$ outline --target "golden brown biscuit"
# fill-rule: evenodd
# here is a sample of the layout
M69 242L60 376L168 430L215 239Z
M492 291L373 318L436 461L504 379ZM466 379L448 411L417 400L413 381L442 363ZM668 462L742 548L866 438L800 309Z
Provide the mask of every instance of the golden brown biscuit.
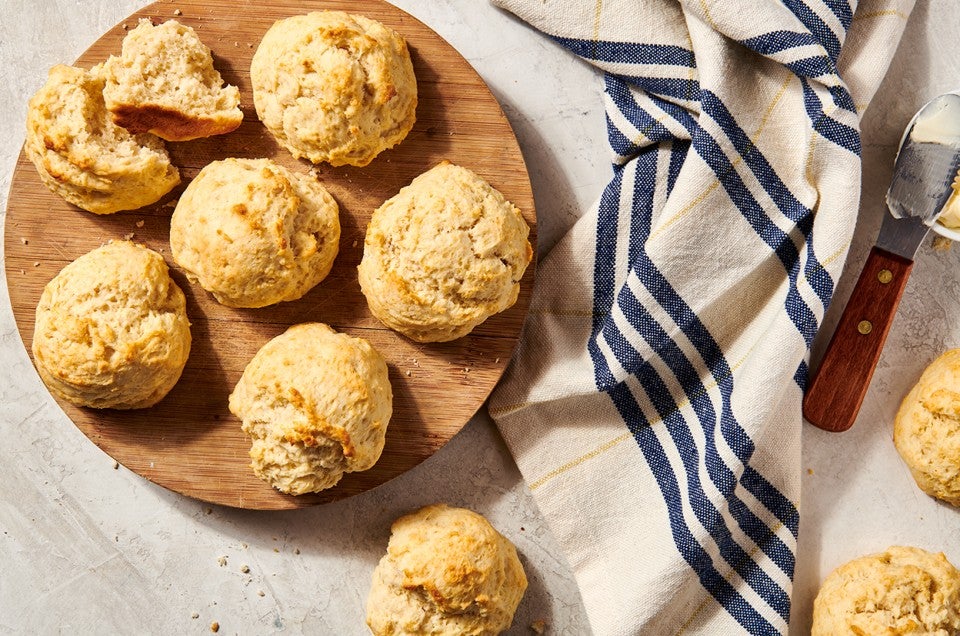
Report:
M419 176L375 211L367 229L363 257L359 267L359 280L372 314L389 327L419 342L449 341L464 336L489 317L512 306L518 297L521 279L532 257L532 249L528 241L529 229L519 210L479 176L465 168L444 162Z
M918 548L893 546L883 553L858 558L837 568L824 581L814 602L812 636L837 636L846 634L899 636L903 635L954 636L960 632L960 571L950 564L942 553L934 554Z
M514 545L494 529L484 517L469 510L433 504L395 521L386 554L376 567L367 601L367 623L375 636L426 635L496 635L508 628L527 586L527 580Z
M306 158L315 163L327 162L335 166L348 165L365 166L382 151L394 146L404 139L414 124L417 101L416 79L406 42L399 34L375 20L338 11L318 11L277 21L265 34L252 60L251 71L255 106L259 117L275 138L297 158Z
M953 349L946 352L931 363L921 376L918 382L903 400L896 416L894 427L894 442L898 451L908 466L917 484L925 493L960 507L960 349Z
M288 170L268 159L235 159L231 158L206 165L180 196L171 220L170 241L173 258L184 270L190 280L198 283L224 305L250 308L299 299L328 275L339 250L340 228L337 203L315 178Z
M136 209L155 202L179 183L179 172L170 162L162 141L151 134L134 135L113 122L105 107L102 94L104 83L100 66L88 71L59 64L51 69L46 83L30 100L27 118L26 153L36 167L45 185L73 205L97 214L108 214L123 210Z
M192 28L171 19L155 27L150 20L141 19L137 27L124 36L121 56L111 56L105 65L104 100L116 123L135 133L149 132L169 141L182 141L231 132L239 126L243 117L239 104L239 90L236 86L224 85L220 74L214 67L211 52Z
M309 323L294 326L264 345L248 365L230 397L229 410L242 420L242 428L252 439L251 455L253 472L280 491L293 495L319 491L336 485L344 473L367 470L374 465L382 453L387 426L392 413L392 392L385 361L367 341L340 333L321 323Z
M178 381L189 355L191 338L183 293L171 278L163 258L158 253L127 241L111 243L85 254L68 265L46 285L37 308L32 350L39 374L52 393L78 405L99 408L131 409L149 407L162 399Z

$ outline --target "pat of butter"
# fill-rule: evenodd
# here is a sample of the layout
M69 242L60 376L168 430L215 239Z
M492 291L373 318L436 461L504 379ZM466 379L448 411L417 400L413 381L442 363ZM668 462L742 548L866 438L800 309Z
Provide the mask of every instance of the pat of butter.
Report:
M960 174L959 172L952 185L952 192L949 198L943 207L940 215L937 220L942 225L951 229L960 229Z
M951 146L960 146L960 100L955 98L950 99L946 96L940 96L929 105L923 109L922 115L918 117L910 133L911 140L918 143L936 143Z

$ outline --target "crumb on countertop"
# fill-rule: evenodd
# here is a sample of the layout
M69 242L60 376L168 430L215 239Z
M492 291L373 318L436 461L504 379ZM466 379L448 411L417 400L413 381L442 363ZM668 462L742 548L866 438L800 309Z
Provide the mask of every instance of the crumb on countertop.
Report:
M118 470L119 466L119 462L115 461L114 460L113 467L114 470Z
M240 571L245 574L250 572L250 569L248 565L245 564L240 567Z
M951 249L952 241L944 236L937 235L933 238L932 243L932 247L934 251L939 252L946 252Z
M194 612L191 614L191 618L193 619L197 619L199 618L199 614L198 612Z
M258 596L263 597L265 596L265 592L262 590L258 590L257 593Z
M224 555L225 556L219 556L217 560L220 567L224 567L227 563L228 557Z
M219 631L220 627L219 623L217 621L213 621L210 626L210 631L215 633Z

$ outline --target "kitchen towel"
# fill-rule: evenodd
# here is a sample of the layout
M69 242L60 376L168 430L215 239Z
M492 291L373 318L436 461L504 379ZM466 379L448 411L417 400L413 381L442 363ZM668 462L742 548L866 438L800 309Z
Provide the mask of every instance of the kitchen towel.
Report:
M799 521L801 404L809 350L844 263L856 221L861 169L859 120L887 68L913 5L913 0L594 0L493 0L603 72L612 179L595 204L539 263L536 289L521 344L507 375L490 402L490 411L575 572L595 634L787 633Z

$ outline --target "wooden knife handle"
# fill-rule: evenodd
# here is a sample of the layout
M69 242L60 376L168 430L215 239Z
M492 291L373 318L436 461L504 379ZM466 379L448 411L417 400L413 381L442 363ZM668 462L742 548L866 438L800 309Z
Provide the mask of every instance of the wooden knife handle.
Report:
M874 247L870 253L829 344L819 368L808 385L803 401L803 415L812 424L827 431L840 432L849 429L855 421L873 374L913 265L912 261Z

